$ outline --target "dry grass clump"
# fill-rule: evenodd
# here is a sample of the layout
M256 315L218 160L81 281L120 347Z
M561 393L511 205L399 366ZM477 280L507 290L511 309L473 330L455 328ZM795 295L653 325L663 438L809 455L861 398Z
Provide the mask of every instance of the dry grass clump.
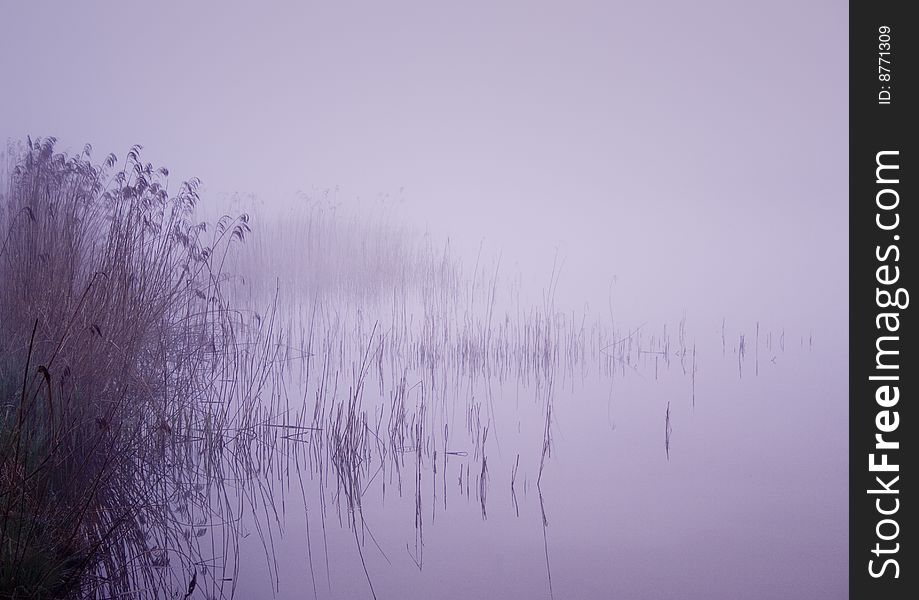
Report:
M228 410L212 400L214 383L234 367L234 328L220 290L221 266L230 242L248 232L247 219L222 219L213 234L192 219L199 184L195 179L169 191L166 171L141 162L139 146L132 148L119 169L114 154L94 165L88 148L74 157L55 152L54 138L29 142L13 154L13 165L0 197L0 597L111 597L131 592L152 597L186 587L200 538L220 524L213 514L203 520L213 482L215 437L226 425Z

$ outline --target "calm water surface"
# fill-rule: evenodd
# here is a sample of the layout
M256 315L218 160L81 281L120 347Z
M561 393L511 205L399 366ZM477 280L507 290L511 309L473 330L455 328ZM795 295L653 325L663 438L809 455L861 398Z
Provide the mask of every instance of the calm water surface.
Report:
M243 598L522 598L734 599L838 598L846 595L847 498L845 340L829 331L822 336L761 326L757 343L755 322L722 328L721 322L700 326L639 327L592 344L605 350L576 357L563 351L550 368L529 370L517 364L476 368L410 366L411 356L377 353L368 327L360 334L371 356L362 388L355 394L354 374L365 358L354 351L352 373L340 370L337 395L354 399L363 437L358 465L336 466L336 452L323 434L315 430L281 442L241 519L236 595ZM291 368L280 395L285 403L314 411L324 363L348 364L347 351L324 352L314 347L310 374ZM405 416L395 426L393 414Z

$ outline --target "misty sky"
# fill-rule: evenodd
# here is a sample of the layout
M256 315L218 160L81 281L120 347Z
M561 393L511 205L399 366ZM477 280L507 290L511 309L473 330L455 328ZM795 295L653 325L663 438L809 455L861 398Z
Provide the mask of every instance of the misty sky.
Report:
M73 151L91 141L99 158L141 143L145 159L168 166L176 178L200 176L210 197L252 192L269 207L288 204L298 192L337 188L343 202L389 196L410 219L471 248L481 239L547 280L556 247L566 260L562 282L593 294L614 284L626 307L666 311L712 303L759 314L827 315L843 329L847 306L847 4L843 2L518 2L255 3L5 2L0 7L0 139L53 135Z

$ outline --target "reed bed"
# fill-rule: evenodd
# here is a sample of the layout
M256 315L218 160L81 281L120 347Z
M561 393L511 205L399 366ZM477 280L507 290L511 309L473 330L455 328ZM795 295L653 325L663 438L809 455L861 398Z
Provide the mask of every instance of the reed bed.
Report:
M502 423L509 385L525 392L513 409L533 414L532 448L503 448L516 458L509 479L510 501L519 516L518 496L533 481L538 493L550 580L542 481L552 456L556 394L593 376L610 381L633 373L656 378L673 363L687 380L687 402L696 403L696 347L682 317L675 337L664 327L617 327L611 313L559 308L553 299L560 272L554 267L544 294L534 301L501 272L500 259L477 257L471 271L451 248L402 226L387 213L351 214L324 200L304 200L294 216L280 217L219 217L212 228L195 220L199 183L194 179L169 192L167 171L142 162L135 146L120 165L113 155L95 165L89 149L70 157L55 151L53 138L29 142L16 151L0 205L0 282L0 553L0 597L179 597L196 592L215 598L233 597L239 577L239 523L244 517L253 524L276 590L280 587L275 544L284 531L288 495L298 492L306 509L306 545L314 593L319 566L313 564L314 537L326 547L327 523L336 521L353 535L370 595L375 593L364 549L370 544L385 556L362 512L369 494L411 496L415 514L415 543L406 549L419 570L424 564L424 525L456 490L488 519ZM742 332L734 352L740 370L745 359L746 340ZM670 403L667 399L665 453L670 458ZM728 352L722 323L722 354ZM772 333L762 335L771 350Z
M247 231L246 218L220 220L215 231L191 220L197 199L197 180L186 182L171 194L167 187L168 171L141 162L139 147L132 148L120 167L114 154L95 165L88 148L73 157L56 152L53 137L17 148L2 197L0 263L0 383L0 596L17 598L159 596L192 586L209 589L223 587L198 566L207 553L202 544L220 538L231 544L233 522L223 506L210 501L220 483L222 435L235 422L226 403L217 400L243 381L232 312L221 294L221 265L232 242L241 240Z

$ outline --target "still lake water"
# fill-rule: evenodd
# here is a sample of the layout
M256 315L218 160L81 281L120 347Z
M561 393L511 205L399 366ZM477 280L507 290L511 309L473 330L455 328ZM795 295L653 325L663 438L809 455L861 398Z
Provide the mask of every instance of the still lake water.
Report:
M238 572L226 574L239 598L438 598L813 599L845 597L847 591L847 358L844 331L789 331L761 326L757 342L755 321L734 327L717 322L684 329L682 323L584 335L583 352L564 350L566 335L558 335L560 351L549 367L536 357L528 368L498 352L490 360L438 353L435 340L393 343L406 352L384 350L387 337L364 324L352 349L313 342L310 372L293 368L271 394L275 407L301 404L316 427L283 440L261 475L239 523ZM345 425L350 409L315 417L323 388L353 401L353 427ZM340 436L331 441L331 423L338 423ZM367 367L362 385L357 385L362 365Z

